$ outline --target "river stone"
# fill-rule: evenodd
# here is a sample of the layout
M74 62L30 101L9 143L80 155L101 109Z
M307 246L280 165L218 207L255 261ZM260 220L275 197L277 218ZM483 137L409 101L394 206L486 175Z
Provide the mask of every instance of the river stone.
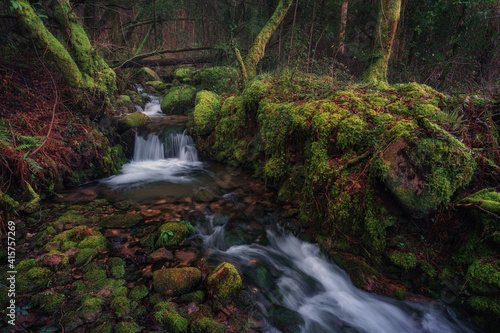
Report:
M269 320L272 325L283 332L298 333L302 332L301 326L305 325L305 321L299 313L288 308L278 305L273 305L269 312Z
M148 255L147 259L149 263L155 263L161 261L171 261L174 259L173 254L169 251L163 247Z
M202 272L198 268L192 267L185 267L181 268L165 268L158 270L153 273L153 284L156 291L171 296L176 296L184 294L192 290L201 282Z
M201 188L196 191L193 197L194 200L198 202L210 202L214 200L215 199L215 195L210 190L205 188Z
M121 119L119 121L120 126L124 129L135 128L147 124L152 121L151 120L148 116L143 113L139 111L135 112L127 115Z
M225 300L231 297L243 287L242 281L241 277L235 267L231 263L224 262L215 268L215 269L210 275L207 280L207 283L209 287L221 300Z
M100 227L115 229L121 229L130 228L136 226L142 220L142 216L134 214L126 213L128 214L117 214L106 217L101 220L99 224Z

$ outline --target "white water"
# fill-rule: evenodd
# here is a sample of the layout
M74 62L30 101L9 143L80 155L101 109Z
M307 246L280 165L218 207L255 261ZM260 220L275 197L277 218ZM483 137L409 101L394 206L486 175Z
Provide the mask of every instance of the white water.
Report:
M195 174L203 171L203 163L199 161L196 149L192 140L186 133L171 134L163 140L161 136L157 135L149 134L146 139L140 136L136 135L134 154L132 161L123 165L121 170L121 174L104 179L103 182L114 188L126 186L137 186L155 182L188 183L193 181Z
M211 229L212 234L202 236L205 245L210 251L233 263L250 280L259 265L278 276L274 281L268 281L269 290L260 290L257 298L261 300L259 304L264 313L271 303L276 303L298 312L304 318L305 326L301 328L301 332L381 332L385 333L416 332L474 332L469 327L458 321L452 312L442 305L409 303L369 293L356 288L351 282L347 274L323 256L316 245L303 242L291 235L278 231L267 230L270 246L263 246L255 244L233 246L226 250L223 243L224 229L221 225ZM268 327L265 332L278 332L274 327Z
M164 115L161 110L161 102L163 98L162 96L155 96L151 94L145 93L142 94L145 95L149 97L150 98L150 102L146 103L143 109L139 104L135 106L136 110L142 112L148 116L151 117L163 116ZM138 93L143 93L144 89L141 84L136 85L136 86Z

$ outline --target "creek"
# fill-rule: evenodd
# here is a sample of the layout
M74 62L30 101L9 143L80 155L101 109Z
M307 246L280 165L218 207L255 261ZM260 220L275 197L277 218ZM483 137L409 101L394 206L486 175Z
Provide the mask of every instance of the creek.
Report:
M228 166L200 161L193 140L185 133L166 128L156 132L136 136L133 160L124 165L120 174L100 181L97 187L100 193L110 200L129 200L154 210L168 198L174 198L178 202L185 202L184 210L195 227L195 235L188 240L201 245L201 256L208 262L216 263L226 261L232 263L242 275L248 287L247 295L264 320L260 328L265 332L280 332L282 328L293 323L302 332L474 332L473 328L459 319L453 310L438 302L406 302L366 292L356 288L346 273L321 253L317 245L304 242L279 226L281 208L276 202L274 193L263 184L243 171ZM156 98L146 106L145 114L160 115L158 111L160 99Z

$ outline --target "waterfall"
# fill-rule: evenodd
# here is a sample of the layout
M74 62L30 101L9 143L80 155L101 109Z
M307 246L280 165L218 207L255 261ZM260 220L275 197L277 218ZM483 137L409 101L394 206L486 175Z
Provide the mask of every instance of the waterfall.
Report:
M189 183L194 181L196 175L203 171L203 163L198 160L198 155L192 138L184 132L182 133L171 133L167 135L159 134L160 135L150 134L145 137L136 134L133 158L131 162L124 164L121 170L121 174L102 180L111 187L136 186L157 182L180 183Z

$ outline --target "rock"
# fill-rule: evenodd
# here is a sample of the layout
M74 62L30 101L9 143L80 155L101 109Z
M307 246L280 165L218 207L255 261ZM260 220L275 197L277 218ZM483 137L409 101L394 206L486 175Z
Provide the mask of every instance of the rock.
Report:
M192 267L186 267L182 268L166 268L158 270L153 273L153 284L156 291L171 296L176 296L184 294L192 290L201 282L202 272L198 268Z
M149 255L147 259L149 263L155 263L161 261L173 261L174 258L172 253L164 248L165 247L162 247L157 250Z
M203 188L196 190L195 195L194 193L193 199L198 202L210 202L214 200L215 198L215 196L212 191L206 188Z
M186 85L182 85L184 86L173 87L163 99L161 103L161 110L165 113L169 115L176 114L183 114L194 107L194 100L196 92L196 88Z
M240 79L239 70L235 68L231 67L215 66L217 67L210 67L199 71L195 73L194 78L195 82L203 89L211 90L218 94L224 94L228 95L237 91L238 83Z
M194 117L195 131L201 134L208 134L215 129L215 127L217 124L217 118L221 107L222 101L221 97L213 92L209 91L202 90L196 94L195 105L193 117Z
M142 216L135 214L128 213L126 214L118 214L109 216L102 219L99 223L99 227L120 229L130 228L136 226L142 220Z
M193 75L196 73L196 68L192 67L182 67L177 69L176 69L174 73L174 78L180 82L183 83L191 83Z
M139 111L135 112L127 115L118 121L120 125L124 130L132 128L136 128L140 126L148 124L151 120L148 116L143 113Z
M171 222L163 224L158 230L159 236L155 246L160 247L166 247L175 246L179 245L182 241L184 241L189 233L186 225L182 223Z
M153 70L147 67L143 67L139 69L134 71L132 75L133 81L131 82L139 82L143 84L148 81L161 81L161 79L157 73Z
M222 300L226 300L230 298L243 287L242 281L241 277L235 267L231 263L224 262L215 268L215 269L210 275L207 280L207 283L210 289Z
M301 326L305 325L305 321L299 313L288 308L278 305L274 305L269 312L269 320L272 325L280 330L284 332L297 333L302 332Z

